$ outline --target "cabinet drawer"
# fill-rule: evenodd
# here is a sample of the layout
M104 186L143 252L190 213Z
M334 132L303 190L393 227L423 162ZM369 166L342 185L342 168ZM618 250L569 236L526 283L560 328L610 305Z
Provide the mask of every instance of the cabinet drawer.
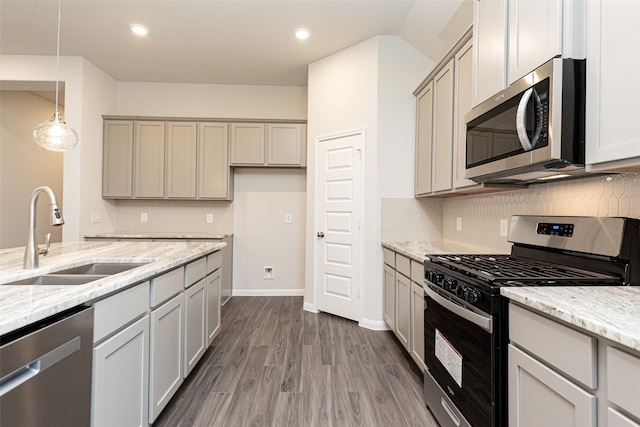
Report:
M597 344L596 339L510 303L509 318L509 336L511 340L551 365L592 389L597 388Z
M411 266L410 259L402 255L398 254L396 254L396 271L400 272L403 275L408 278L411 277Z
M150 283L150 306L155 307L183 290L184 282L184 266L157 277L153 278Z
M392 267L393 268L395 268L395 252L385 248L383 248L383 253L384 263Z
M94 343L98 342L142 315L148 311L149 285L148 281L134 287L118 293L106 299L99 301L94 304Z
M640 358L634 356L630 354L612 347L607 347L607 368L608 382L607 387L609 400L627 411L634 416L640 418L640 378Z
M206 257L207 261L207 275L222 267L222 250L217 251L211 254Z
M198 281L206 276L207 269L206 265L207 257L203 257L186 265L185 280L184 279L185 288L190 286L194 284Z
M608 407L607 416L607 427L640 427L640 424L637 423L613 409Z
M413 260L411 260L411 280L416 283L422 286L424 279L424 268L423 264L420 263Z

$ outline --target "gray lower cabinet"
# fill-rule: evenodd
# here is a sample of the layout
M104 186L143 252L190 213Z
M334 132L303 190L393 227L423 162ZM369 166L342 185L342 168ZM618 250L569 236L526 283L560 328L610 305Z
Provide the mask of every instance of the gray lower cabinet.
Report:
M153 423L183 382L183 346L184 340L183 336L184 330L183 322L184 316L184 296L180 294L169 301L151 311L150 320L151 329L150 354L149 411L149 423Z
M206 282L206 278L203 277L194 285L186 289L184 293L185 313L185 320L184 324L185 330L185 344L184 348L185 352L184 363L184 377L186 378L200 359L208 347L208 342L206 332L206 313L207 309Z
M206 333L208 345L210 345L219 332L221 325L221 302L222 274L224 270L222 266L223 258L223 254L219 251L207 256L206 296L207 297L206 316L207 321L206 328Z
M149 282L146 282L94 304L95 321L94 328L93 371L91 425L95 427L124 426L148 426L148 378L149 344L149 318L148 314Z
M422 286L423 269L422 264L386 248L383 248L384 267L383 265L383 319L409 353L419 368L424 370L424 292Z

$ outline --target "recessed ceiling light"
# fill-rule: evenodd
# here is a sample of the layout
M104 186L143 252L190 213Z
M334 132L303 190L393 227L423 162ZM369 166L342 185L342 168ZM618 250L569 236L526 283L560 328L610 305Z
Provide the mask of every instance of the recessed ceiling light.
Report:
M142 25L138 24L131 24L130 27L131 31L137 35L141 36L145 36L149 33L149 29L146 27Z
M310 35L310 31L304 28L299 28L295 30L295 37L301 40L303 40L307 39Z

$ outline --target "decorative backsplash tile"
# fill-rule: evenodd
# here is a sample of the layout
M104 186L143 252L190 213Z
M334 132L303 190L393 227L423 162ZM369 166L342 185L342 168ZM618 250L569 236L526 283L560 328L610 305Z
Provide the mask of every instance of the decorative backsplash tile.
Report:
M381 199L381 241L403 241L442 240L446 242L461 244L483 252L508 253L511 247L506 237L500 235L500 220L506 219L509 225L512 215L557 215L623 217L640 218L640 174L615 174L533 185L526 189L493 194L441 199ZM456 230L458 217L461 223L461 231Z
M442 199L384 198L381 201L381 241L440 241L442 238L441 230L442 218Z

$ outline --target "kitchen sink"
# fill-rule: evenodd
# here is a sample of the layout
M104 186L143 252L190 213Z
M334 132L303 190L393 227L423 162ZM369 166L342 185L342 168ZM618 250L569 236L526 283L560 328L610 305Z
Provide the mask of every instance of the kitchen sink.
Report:
M9 285L21 285L25 286L34 285L64 286L73 285L81 285L107 277L107 275L95 274L84 274L80 275L76 274L49 274L7 283L0 286Z
M147 262L131 263L111 263L107 262L103 263L97 262L62 270L51 274L60 275L113 275L138 267L148 264Z

